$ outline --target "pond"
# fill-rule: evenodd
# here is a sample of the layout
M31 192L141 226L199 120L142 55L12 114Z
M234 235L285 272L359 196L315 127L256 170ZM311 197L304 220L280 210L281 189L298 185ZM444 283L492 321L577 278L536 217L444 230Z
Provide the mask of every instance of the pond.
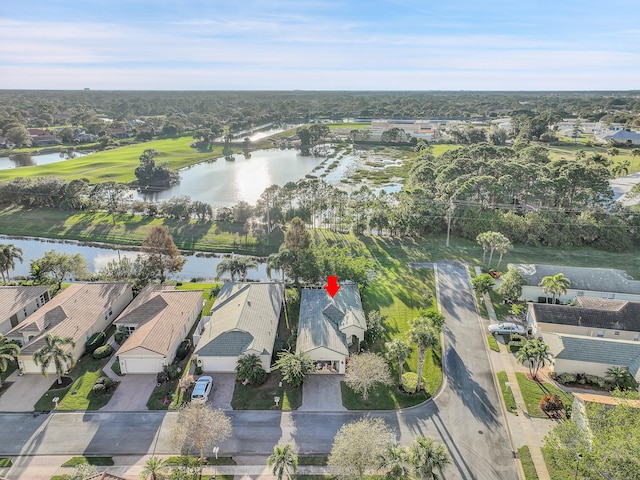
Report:
M58 253L74 254L79 253L87 261L90 271L96 272L105 266L111 261L125 256L135 259L137 251L96 247L83 245L73 241L64 241L17 238L13 238L5 236L0 236L0 244L13 244L23 250L23 263L16 262L16 269L10 272L11 277L22 276L28 276L30 269L30 261L43 257L45 252L55 249ZM174 280L187 281L193 278L201 278L207 280L213 280L216 276L216 267L225 257L206 257L191 255L186 257L187 261L182 271L170 278ZM249 270L247 279L265 281L269 278L266 273L266 265L262 262L257 270ZM279 278L279 273L273 273L275 279Z
M137 199L148 201L164 201L173 197L187 195L194 201L199 201L213 205L230 207L242 200L254 205L266 188L274 184L282 186L288 182L295 182L303 178L325 159L321 157L301 156L296 149L271 149L252 151L247 159L243 154L235 154L232 162L223 157L180 170L180 183L168 189L152 193L136 194Z
M27 153L22 153L10 155L6 157L0 157L0 170L29 166L43 165L61 162L68 160L68 156L61 152L59 152L40 155L31 155ZM86 153L75 152L74 155L77 158L86 155Z

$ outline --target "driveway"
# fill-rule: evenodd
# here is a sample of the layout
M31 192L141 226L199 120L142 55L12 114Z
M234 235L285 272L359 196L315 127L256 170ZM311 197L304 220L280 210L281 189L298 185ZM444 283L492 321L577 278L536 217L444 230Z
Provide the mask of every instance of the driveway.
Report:
M155 374L129 374L117 378L120 382L108 404L100 409L102 411L141 411L148 410L147 403L156 385L157 377Z
M213 408L219 408L223 410L232 410L231 403L236 381L236 373L203 373L212 376L213 380L212 389L209 398L209 402Z
M56 379L55 375L44 376L35 374L30 374L18 376L19 371L15 371L5 380L7 385L3 385L3 391L0 397L0 412L30 412L34 411L34 405L45 393Z
M302 404L298 411L346 411L342 404L340 382L344 379L344 375L334 374L310 374L305 379L303 385L303 391Z

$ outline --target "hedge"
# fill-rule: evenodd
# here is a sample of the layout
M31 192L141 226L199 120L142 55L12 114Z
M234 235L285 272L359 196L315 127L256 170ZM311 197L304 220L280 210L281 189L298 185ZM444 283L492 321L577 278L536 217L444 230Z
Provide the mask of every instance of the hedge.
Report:
M106 340L106 336L105 332L101 331L102 332L97 332L91 336L85 344L85 349L88 354L91 354L96 351L99 347L103 346Z

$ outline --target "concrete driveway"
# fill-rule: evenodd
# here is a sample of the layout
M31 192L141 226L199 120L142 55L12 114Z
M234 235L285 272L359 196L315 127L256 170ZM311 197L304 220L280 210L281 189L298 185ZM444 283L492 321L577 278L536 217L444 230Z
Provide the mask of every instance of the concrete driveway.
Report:
M306 376L303 385L303 395L302 404L298 411L346 411L342 404L340 382L344 379L344 375L334 374L311 374Z
M212 390L209 396L209 402L213 408L219 408L223 410L232 410L231 403L236 381L236 373L205 373L203 374L212 376L213 380Z
M100 409L102 411L141 411L148 410L146 405L156 385L157 377L155 374L129 374L117 378L120 382L108 404Z
M30 412L34 411L34 405L45 393L56 379L55 375L44 376L35 374L29 374L18 377L18 371L14 371L7 379L5 383L12 384L7 387L3 385L3 392L0 396L0 412Z

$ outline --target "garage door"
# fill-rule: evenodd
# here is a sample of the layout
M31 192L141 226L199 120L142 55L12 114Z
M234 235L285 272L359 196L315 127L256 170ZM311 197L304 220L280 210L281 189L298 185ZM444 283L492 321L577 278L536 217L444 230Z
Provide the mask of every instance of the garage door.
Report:
M201 366L204 372L234 372L237 364L238 357L205 357L201 356L197 359L202 362Z
M162 371L162 359L145 357L134 357L120 356L121 372L126 373L133 374L137 373L142 374L154 374Z

